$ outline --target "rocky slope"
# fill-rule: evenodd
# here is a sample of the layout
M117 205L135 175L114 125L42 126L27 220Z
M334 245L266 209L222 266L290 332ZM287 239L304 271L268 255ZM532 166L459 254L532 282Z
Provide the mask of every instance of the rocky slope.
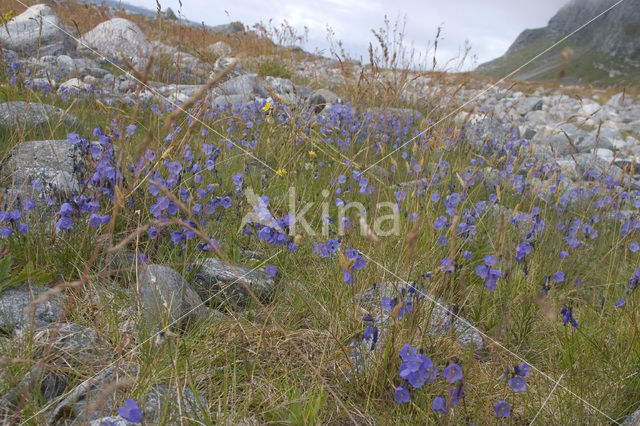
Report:
M482 151L504 153L517 146L530 147L528 160L551 166L563 185L556 186L552 178L540 183L540 188L552 187L570 198L583 185L588 188L601 174L613 181L624 180L623 168L628 168L626 182L632 190L640 190L640 169L629 179L630 165L640 161L640 97L619 93L606 100L602 92L576 99L559 90L539 89L532 93L478 85L454 89L455 95L440 91L443 83L426 76L415 77L405 88L405 103L424 111L428 100L438 95L438 104L465 105L465 112L460 112L453 121L466 124L467 139ZM11 37L0 38L10 79L26 67L25 85L37 92L56 93L65 100L90 99L109 105L132 105L139 101L159 111L172 103L183 102L200 90L208 77L234 61L232 47L221 42L207 48L219 59L212 65L176 47L149 41L137 25L123 18L109 19L83 34L78 46L50 7L42 5L33 7L6 24ZM188 280L170 266L150 264L140 270L139 306L143 321L155 324L163 320L193 322L223 317L213 308L227 304L240 311L249 304L249 296L236 277L240 276L261 300L271 301L277 283L266 271L207 258L195 278ZM18 341L26 337L17 331L35 328L41 341L52 341L53 354L68 362L96 362L110 352L96 331L70 322L56 323L62 312L63 295L52 297L37 306L32 324L22 309L50 290L46 287L25 284L0 293L0 331ZM80 141L70 140L21 141L11 153L3 172L13 173L11 193L26 195L30 191L44 191L32 197L39 200L52 193L62 197L79 195L79 172L89 168L88 159L77 152ZM18 403L21 390L35 377L47 402L65 396L47 411L47 418L54 424L85 420L97 424L122 421L115 417L105 417L87 401L108 387L113 375L136 376L139 366L126 363L101 370L99 375L69 390L67 379L51 370L32 370L16 388L0 398L0 417ZM262 78L239 67L223 83L208 92L206 99L214 108L224 104L245 105L257 101L261 106L275 97L284 104L314 104L312 120L320 123L331 121L330 110L343 102L333 91L297 85L287 79L269 76ZM30 104L14 100L0 104L0 129L39 126L53 120L69 132L82 125L79 119L52 105ZM175 68L188 67L192 84L151 80L144 86L129 73L116 71L107 59L121 55L134 64L145 64L153 47L170 58ZM166 399L195 412L199 404L206 408L208 403L190 389L163 383L152 386L142 400L146 418L152 422L162 399ZM429 333L444 336L452 325L462 346L483 347L483 338L462 320L450 322L449 308L442 306L431 313ZM392 285L378 285L364 291L358 304L367 308L381 325L380 338L384 339L390 316L373 305L382 297L394 298ZM342 76L338 64L327 59L299 63L294 73L313 82L321 75L337 84ZM355 337L351 344L351 356L357 371L366 368L368 358L362 355L369 343ZM385 113L402 118L424 118L418 110L385 108ZM525 35L513 51L520 52L539 35ZM514 185L526 185L523 170L513 170ZM550 25L558 35L567 31L562 18ZM107 398L104 412L114 412L116 398ZM28 184L37 176L49 186L43 189ZM122 334L128 336L136 331L132 324L123 323ZM399 183L399 187L421 186L422 180ZM132 252L123 257L129 268L135 267ZM498 170L486 168L487 177L498 176ZM220 303L202 306L215 296L221 299ZM363 120L375 110L358 111ZM356 76L363 70L355 65L352 73ZM169 301L160 307L159 299Z
M520 79L535 79L550 80L562 75L559 70L564 69L564 79L592 83L623 85L640 84L640 0L625 0L586 26L518 72L514 77ZM503 56L479 66L476 72L494 77L501 77L505 76L555 43L577 30L592 19L616 4L616 0L572 0L558 11L550 20L547 27L525 30L521 33ZM562 58L563 52L568 56L564 64Z

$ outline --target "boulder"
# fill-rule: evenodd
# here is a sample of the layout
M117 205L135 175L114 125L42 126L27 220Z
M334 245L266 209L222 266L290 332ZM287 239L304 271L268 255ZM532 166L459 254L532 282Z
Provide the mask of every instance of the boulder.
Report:
M320 89L315 91L314 91L311 97L311 103L317 106L316 111L319 112L328 104L333 104L342 103L342 101L338 95L328 89Z
M232 49L230 45L222 41L219 41L212 44L208 47L209 52L210 52L216 57L227 57L232 55Z
M144 67L152 51L152 47L144 34L136 24L126 19L120 18L113 18L109 20L101 23L93 29L82 36L82 42L91 48L100 53L107 56L109 60L114 59L120 60L122 55L134 64L140 67Z
M100 365L105 359L108 353L108 349L105 345L99 338L95 330L68 323L52 324L35 331L33 339L40 350L45 351L50 351L49 354L54 356L63 365Z
M515 105L514 108L519 115L524 116L528 113L534 111L538 111L542 110L543 102L541 98L536 96L529 97L525 96L519 99Z
M62 297L58 295L54 295L44 302L37 305L33 312L25 312L25 308L38 297L49 290L49 288L36 285L21 284L9 288L0 293L0 330L4 333L10 334L17 330L29 329L31 325L31 316L33 313L33 325L37 328L43 327L51 323L58 321L62 312Z
M206 258L196 264L200 268L192 285L203 300L208 303L212 301L219 302L229 302L232 306L243 307L249 304L250 298L249 294L242 282L246 284L260 301L267 302L272 298L275 290L276 281L261 270L228 264L218 259Z
M72 78L60 84L57 91L58 95L75 95L84 93L88 92L92 88L91 84L87 83L82 80L78 78Z
M610 176L615 180L620 181L622 174L622 170L614 164L610 164L613 157L613 153L607 150L595 153L582 153L574 155L577 170L580 176L584 176L586 179L591 180L595 179L601 176Z
M206 64L196 57L187 53L179 51L173 54L173 62L174 66L180 69L188 69L192 72L197 74L204 73L207 67Z
M240 22L236 21L227 24L217 25L218 26L209 27L209 30L215 33L221 33L229 36L244 32L246 27Z
M49 419L48 424L83 424L100 418L102 412L109 413L113 411L115 406L115 398L113 394L108 396L102 403L102 410L91 403L97 401L103 398L102 391L107 388L112 384L125 379L134 379L138 373L138 366L130 364L121 364L116 367L112 365L102 370L96 375L84 381L70 391L63 400L56 405L47 415ZM93 409L89 413L87 409L93 405Z
M382 308L382 298L389 298L399 304L412 307L410 312L405 312L403 316L414 315L417 321L416 326L425 328L426 332L437 339L450 338L465 348L480 349L484 348L484 342L481 334L467 321L458 314L457 309L449 306L441 300L428 298L424 286L413 283L398 283L385 282L375 284L354 297L353 302L368 316L371 321L365 321L365 326L370 325L378 330L377 342L363 336L352 339L350 357L355 372L362 373L375 361L376 356L385 346L392 320L392 312L401 312L402 308L389 311ZM421 312L413 311L421 308Z
M68 30L64 25L61 20L49 6L43 4L39 4L30 7L21 14L10 20L0 31L0 43L3 49L7 49L22 57L33 57L45 55L56 55L72 53L75 49L75 43Z
M222 81L227 81L236 77L238 77L247 73L241 67L239 62L237 58L223 56L217 59L214 64L213 69L211 73L210 78L212 78L219 73L229 66L235 61L236 65L226 74Z
M40 397L46 402L50 401L63 393L67 385L67 381L66 377L51 370L34 366L24 376L19 385L11 389L4 395L0 399L0 421L9 421L2 417L12 414L16 407L20 402L26 390L29 389L28 395L32 398Z
M80 424L103 425L96 421L114 418L123 418L115 416L117 407L122 406L121 402L128 395L122 390L118 390L105 396L104 392L111 388L113 384L119 381L135 378L139 370L136 365L128 364L123 364L117 367L110 366L72 389L68 394L48 415L50 423L57 424ZM189 388L179 389L172 385L158 384L151 387L138 402L142 411L145 424L157 424L161 419L169 422L164 424L178 424L186 418L203 420L200 413L207 412L208 408L207 402L203 396L197 395ZM182 410L166 410L180 405ZM164 412L168 412L167 418L161 418ZM133 423L115 423L123 425L128 425ZM102 417L111 415L114 417Z
M214 93L216 96L223 95L241 95L246 97L255 96L263 98L268 98L269 94L261 78L256 74L245 74L230 79L222 83L217 87L215 88Z
M284 97L290 100L294 99L295 95L295 89L293 84L290 80L283 78L268 76L264 78L270 89L277 95Z
M80 122L74 115L67 113L62 109L54 106L40 103L29 103L21 101L11 101L0 104L0 128L12 128L19 127L28 128L32 127L55 128L60 124L64 125L69 131L76 130L80 127Z
M40 141L29 141L20 143L10 151L9 159L2 169L3 174L11 180L13 188L24 190L30 189L33 180L38 179L41 184L45 186L46 191L53 191L67 195L77 193L80 189L80 182L78 178L82 175L84 160L77 148L66 140L44 140Z
M173 329L184 325L191 320L203 320L211 317L213 313L205 307L199 295L183 278L180 273L167 266L152 264L140 267L139 278L139 294L132 297L138 298L145 326L150 326L154 329L159 329L168 326Z

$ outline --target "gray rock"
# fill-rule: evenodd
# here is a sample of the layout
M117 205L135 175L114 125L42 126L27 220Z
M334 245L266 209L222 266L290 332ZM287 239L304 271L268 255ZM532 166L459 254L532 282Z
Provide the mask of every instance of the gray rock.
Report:
M178 51L178 48L174 46L168 45L160 41L154 40L150 42L153 49L155 49L156 54L162 54L172 56Z
M430 180L425 178L421 179L404 182L398 183L398 187L403 188L427 188L430 184Z
M95 330L68 323L54 324L37 330L34 334L34 342L43 349L52 350L52 353L66 365L73 364L99 364L103 361L108 352L108 348L100 340Z
M610 161L607 161L600 157L591 153L582 153L574 155L577 170L580 176L583 176L587 179L593 179L599 176L604 176L609 175L619 181L622 176L622 170L614 164L610 164Z
M189 419L197 419L201 417L200 413L208 411L208 405L204 397L197 395L189 388L183 388L179 395L178 389L174 386L164 384L160 384L152 387L145 396L144 416L145 420L153 422L159 420L160 414L163 413L163 408L168 407L174 408L180 405L182 409L183 419L177 419L178 414L177 410L171 410L170 420L176 421Z
M177 68L184 69L188 68L193 72L198 74L206 72L207 65L196 57L187 53L178 51L173 56L173 63Z
M247 72L242 69L239 62L236 58L223 56L217 59L214 64L212 72L209 78L212 78L219 73L229 66L235 61L236 65L226 74L222 81L227 81L229 80L247 73Z
M239 33L245 32L245 26L240 22L236 21L226 24L224 24L211 27L208 27L209 30L216 33L222 33L228 35L233 35Z
M269 94L261 78L256 74L245 74L230 79L220 84L214 91L214 95L241 95L247 97L252 96L256 96L264 98L268 98Z
M316 106L316 111L317 113L323 110L326 105L333 104L339 104L343 102L338 95L328 89L323 89L325 88L314 91L311 97L311 103Z
M167 266L153 264L140 267L140 282L138 299L145 324L154 328L162 328L170 325L174 329L178 326L182 326L191 321L208 319L211 315L208 309L204 307L201 299L197 292L188 284L178 272Z
M528 113L534 111L538 111L542 110L543 102L541 98L537 96L527 97L529 96L522 96L518 101L514 108L519 115L524 116Z
M288 95L293 96L295 95L295 89L293 84L290 80L283 78L268 76L264 78L270 89L276 94L282 96Z
M242 281L248 286L258 299L264 302L271 300L275 290L275 280L260 270L226 264L220 260L212 258L206 258L197 263L200 268L192 285L203 300L208 303L212 300L232 303L232 306L244 307L251 301L249 294Z
M213 99L211 103L213 107L217 107L228 106L234 107L238 105L244 105L256 99L255 97L243 95L235 94L233 95L223 95L217 96Z
M83 81L78 78L72 78L59 85L59 86L57 91L58 95L67 94L80 94L85 93L91 89L92 85Z
M97 424L98 419L105 419L104 415L115 414L126 394L117 391L105 398L102 394L111 384L128 378L133 380L138 372L138 367L131 364L125 364L118 367L110 366L94 377L83 382L71 391L68 396L55 407L49 414L50 422L56 424ZM143 403L139 402L143 412L143 418L146 424L156 424L161 420L167 421L171 424L178 424L182 421L189 419L195 419L202 420L200 413L208 411L208 405L204 397L197 395L189 388L183 388L179 393L176 387L163 384L159 384L151 387L142 399ZM179 405L182 410L182 418L178 418L180 411L173 409ZM123 425L128 425L133 423L116 423ZM168 412L167 418L161 415ZM122 418L114 416L106 419L115 418Z
M59 55L56 59L57 66L61 68L61 70L64 66L65 71L71 71L75 70L76 65L74 59L67 55Z
M6 63L10 63L13 62L18 59L18 57L17 53L7 48L3 48L3 53L2 51L3 57L2 55L3 59Z
M506 126L496 119L491 117L488 117L469 125L465 130L466 137L473 143L480 148L484 148L485 143L489 149L502 149L505 143L513 139L518 139L520 136L518 127L514 127Z
M535 128L539 125L548 123L549 119L548 115L545 111L539 110L532 110L525 115L525 120L529 125L531 127Z
M26 393L28 399L35 397L34 391L39 392L39 396L46 402L47 402L61 395L64 391L67 385L67 381L66 377L55 372L35 365L30 371L26 373L19 385L12 389L0 398L0 420L3 420L2 416L10 414Z
M180 98L187 99L191 97L203 87L199 85L179 85L167 85L156 89L161 95L167 97Z
M623 93L620 93L613 95L605 105L615 108L621 108L631 106L635 104L633 97L627 94Z
M178 19L178 17L176 16L174 11L169 7L164 11L163 16L165 19L173 21L177 21Z
M596 129L593 130L579 139L576 145L581 153L593 149L597 146L599 148L612 150L619 148L625 144L623 139L618 130L605 127L601 127L600 132Z
M313 89L307 86L301 85L297 85L297 83L294 87L295 91L300 98L305 99L309 99L312 97L313 93Z
M57 295L52 296L46 301L37 305L33 313L24 312L24 309L39 296L48 291L49 288L35 285L31 286L27 284L21 284L9 288L0 293L0 329L5 333L12 333L18 329L26 329L30 327L31 321L31 317L33 314L33 324L38 328L57 321L60 317L61 313L61 307L63 300L61 296Z
M98 52L111 58L116 57L119 61L122 55L134 64L141 67L145 65L152 50L151 45L137 24L122 18L113 18L109 20L101 23L93 29L82 36L82 42ZM78 50L84 50L81 45Z
M375 359L377 350L385 347L388 331L391 325L391 313L381 308L381 302L383 297L394 299L399 303L412 304L413 310L422 309L428 314L418 317L427 319L418 326L424 326L428 333L436 338L440 338L449 336L457 341L461 345L467 348L471 347L476 350L484 348L484 343L481 334L462 317L451 315L454 310L437 298L435 304L424 296L425 292L424 286L413 283L392 283L387 282L376 284L364 290L363 294L354 296L354 303L373 319L373 323L367 323L378 329L378 342L374 345L372 341L366 340L362 337L355 338L351 343L351 350L350 357L353 363L354 370L358 373L364 372ZM414 315L412 311L403 315Z
M77 171L83 167L83 158L74 147L65 140L48 140L44 141L31 141L20 143L10 153L10 157L1 170L11 181L15 189L29 190L33 179L39 179L42 184L46 185L45 192L52 191L67 194L77 193L81 187L76 177Z
M622 426L638 426L640 423L640 409L638 409L625 420L622 424Z
M134 379L138 372L138 367L131 364L122 364L117 367L113 366L109 366L96 375L88 379L81 383L69 392L69 394L48 413L49 423L56 424L66 424L70 421L74 424L83 424L97 419L103 416L103 413L111 413L115 407L115 395L111 394L108 398L103 398L102 391L112 383L127 379ZM93 401L103 401L103 407L96 407ZM88 408L93 405L92 410L88 412Z
M48 130L49 126L54 129L60 122L69 130L75 130L80 127L80 123L78 119L70 113L66 114L63 109L50 105L38 103L28 103L21 101L11 101L0 104L0 127L8 128L23 127L37 127L39 126Z
M221 40L210 45L207 49L216 57L220 57L231 56L232 52L231 46Z
M4 49L8 49L23 57L32 57L46 55L56 55L69 53L75 51L75 43L72 37L64 33L70 33L61 20L49 6L43 4L39 4L30 7L21 14L9 21L0 32L0 43Z
M551 135L545 142L556 152L560 155L564 155L576 152L571 143L573 140L570 136L566 135L562 132L558 132Z

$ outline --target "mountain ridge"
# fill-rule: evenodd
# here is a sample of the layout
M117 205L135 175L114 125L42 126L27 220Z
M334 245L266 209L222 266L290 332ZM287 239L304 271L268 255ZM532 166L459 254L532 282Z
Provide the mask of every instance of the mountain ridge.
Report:
M548 49L550 50L513 75L514 79L529 80L545 80L562 79L577 82L591 83L603 85L640 85L640 0L572 0L559 9L545 27L523 30L503 56L477 66L476 73L500 78L506 76L531 59Z

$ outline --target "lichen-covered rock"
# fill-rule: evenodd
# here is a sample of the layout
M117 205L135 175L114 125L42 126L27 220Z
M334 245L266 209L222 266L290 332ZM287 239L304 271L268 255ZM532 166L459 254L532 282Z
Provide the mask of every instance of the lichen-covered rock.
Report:
M21 57L32 57L46 55L57 55L70 53L75 50L75 42L61 20L49 6L43 4L39 4L30 7L21 14L10 20L0 31L0 43L3 49L8 49Z
M30 371L26 373L19 384L0 398L0 422L4 424L8 423L9 418L25 391L29 395L34 397L38 394L45 401L49 401L57 397L63 393L67 385L67 381L66 377L53 371L48 370L41 366L33 366Z
M168 327L174 328L183 325L192 320L203 320L212 317L212 312L204 306L199 295L184 279L181 274L168 266L152 264L140 267L139 288L139 294L137 295L145 324L153 329Z
M218 259L208 258L197 263L200 268L192 285L204 301L227 302L234 306L242 307L248 305L250 298L249 293L242 282L247 285L260 301L266 302L271 299L275 290L275 280L261 270L227 264Z
M130 364L125 364L118 367L110 366L95 376L83 382L73 389L69 393L48 415L51 424L95 424L98 419L104 420L114 418L118 406L127 395L119 390L105 398L103 392L116 382L132 379L138 374L138 366ZM174 386L163 384L159 384L151 387L145 394L139 404L143 412L143 419L146 424L157 424L161 420L167 421L171 424L179 424L190 419L202 421L201 413L208 411L208 405L204 397L197 395L189 388L178 389ZM180 405L181 411L171 409ZM118 423L127 426L130 423ZM112 415L113 417L103 417Z
M436 338L450 337L462 346L467 348L471 347L475 350L483 348L484 342L481 334L452 308L439 299L432 300L424 295L426 291L424 286L413 283L398 283L385 282L375 284L356 296L353 301L360 309L367 313L368 317L366 324L378 330L377 337L366 338L362 336L352 339L350 357L354 371L361 373L374 361L378 349L385 346L391 327L392 317L401 320L403 316L412 315L413 311L420 306L421 316L424 320L422 324L430 335ZM392 301L393 307L383 308L382 298L387 298Z
M31 313L25 312L25 308L33 301L41 295L50 289L43 286L21 284L9 288L0 293L0 330L5 333L11 334L18 329L25 329L30 328L31 322ZM42 327L57 321L60 317L62 301L62 296L54 295L44 302L37 305L33 313L33 323L36 328Z
M246 97L255 96L266 98L270 96L261 78L256 74L244 74L226 81L219 85L214 91L214 95L242 95Z
M100 364L106 357L108 353L108 349L99 338L95 330L68 323L52 324L36 331L33 338L35 343L43 350L45 349L64 365L77 364Z
M72 144L65 140L45 140L43 141L29 141L18 144L10 153L9 159L2 169L3 175L10 180L12 187L27 191L31 189L33 181L37 179L42 186L59 193L70 194L77 193L80 189L80 183L78 177L82 170L84 164L83 157Z
M98 52L109 57L109 59L115 58L119 61L123 55L127 60L131 61L134 65L143 66L145 65L152 51L152 47L144 34L136 24L124 18L114 18L99 24L93 29L82 36L82 42ZM78 49L83 50L82 45Z
M92 402L102 397L102 391L111 384L123 380L135 378L138 372L138 366L130 364L123 364L118 366L110 366L104 369L98 374L84 381L70 391L63 400L54 407L47 415L51 424L83 424L102 417L102 413L111 413L115 407L115 396L111 395L103 401L102 410L96 407ZM86 409L93 405L93 409L89 413Z
M80 122L74 115L67 113L62 109L54 106L40 103L29 103L21 101L11 101L0 104L0 127L10 129L18 127L23 128L27 128L40 127L44 129L53 129L61 125L65 127L70 131L80 128Z
M622 424L622 426L636 426L640 424L640 409L636 411L627 418Z
M57 91L58 95L78 95L86 93L91 90L92 86L78 78L72 78L60 84Z
M216 57L230 56L232 54L232 50L231 46L221 40L210 45L208 49L212 54Z

